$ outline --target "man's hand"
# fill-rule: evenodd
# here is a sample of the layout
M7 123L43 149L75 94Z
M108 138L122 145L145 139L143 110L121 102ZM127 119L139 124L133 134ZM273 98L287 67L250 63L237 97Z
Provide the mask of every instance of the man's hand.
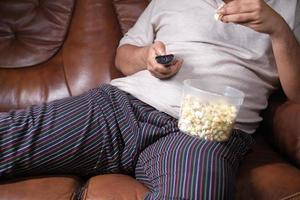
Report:
M165 79L175 75L179 70L182 66L183 60L177 60L167 67L156 62L155 57L159 55L166 55L166 50L165 45L161 42L157 41L149 46L139 47L134 45L126 44L119 47L117 51L115 62L116 67L125 75L131 75L142 70L146 70L150 71L152 75L160 79Z
M230 22L240 24L253 29L258 32L269 34L271 39L274 56L276 61L279 78L283 89L288 98L293 101L300 103L300 78L299 80L300 72L300 46L293 33L288 25L283 18L262 0L233 0L222 7L218 12L222 16L221 21L228 23Z
M221 9L217 12L222 16L221 21L228 23L230 22L240 24L250 28L258 32L265 33L271 35L275 34L279 31L280 33L280 28L285 25L284 19L275 11L263 0L234 0L224 5Z
M167 67L163 65L156 62L155 57L159 55L166 55L166 49L164 43L163 43L159 41L156 42L150 46L148 48L146 55L146 62L147 70L154 76L160 79L165 79L170 77L176 74L182 66L183 60L175 60L171 65Z

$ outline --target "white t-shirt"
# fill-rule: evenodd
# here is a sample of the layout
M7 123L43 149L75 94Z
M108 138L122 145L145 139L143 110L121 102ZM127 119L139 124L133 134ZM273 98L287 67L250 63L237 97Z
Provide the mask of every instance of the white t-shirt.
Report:
M266 108L269 95L280 86L278 75L269 35L260 33L240 25L223 23L214 19L214 13L223 0L152 0L134 26L125 34L119 45L128 44L139 46L151 45L155 40L164 42L168 53L172 53L185 60L181 69L173 78L161 80L152 76L146 69L129 76L112 80L111 84L125 91L161 111L178 118L182 95L183 81L190 78L203 80L213 84L224 84L242 90L246 96L237 118L236 128L248 133L253 133L261 122L260 112ZM266 2L284 18L300 40L300 14L296 9L297 0L266 0Z

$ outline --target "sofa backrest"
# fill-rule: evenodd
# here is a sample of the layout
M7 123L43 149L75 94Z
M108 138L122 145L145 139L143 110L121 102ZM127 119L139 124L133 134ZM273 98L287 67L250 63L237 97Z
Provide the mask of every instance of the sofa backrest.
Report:
M148 3L148 0L48 0L41 1L32 0L0 0L0 111L5 111L30 105L46 102L65 97L79 94L102 83L106 83L116 77L123 75L114 68L114 59L119 40L122 36L134 23Z

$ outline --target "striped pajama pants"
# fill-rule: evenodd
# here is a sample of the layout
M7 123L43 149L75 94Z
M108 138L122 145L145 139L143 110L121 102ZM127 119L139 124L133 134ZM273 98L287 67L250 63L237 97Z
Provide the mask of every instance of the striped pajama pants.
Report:
M109 85L103 85L82 95L63 99L37 106L32 106L23 110L15 110L0 114L0 179L5 180L11 178L37 175L68 174L83 176L88 176L111 173L121 173L134 176L137 180L146 185L151 190L144 199L202 199L207 200L234 199L235 179L239 164L253 143L252 136L235 130L230 140L222 143L207 141L188 136L178 130L177 120L161 112L118 89Z

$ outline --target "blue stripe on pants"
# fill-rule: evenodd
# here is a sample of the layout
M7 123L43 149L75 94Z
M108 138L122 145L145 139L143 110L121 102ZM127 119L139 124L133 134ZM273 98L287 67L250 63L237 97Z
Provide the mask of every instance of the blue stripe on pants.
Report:
M0 179L30 175L57 174L73 174L83 176L88 176L107 173L122 173L134 175L151 189L151 193L146 198L150 199L179 198L200 199L197 197L210 197L214 198L213 194L219 194L215 197L226 197L225 193L231 190L234 176L239 162L251 144L250 136L243 134L234 134L237 139L233 139L226 143L211 143L193 138L180 133L177 126L177 120L159 111L110 85L103 85L77 97L72 97L37 106L33 106L23 110L18 110L0 114ZM214 171L216 173L209 173L209 169ZM218 191L213 193L207 191Z

